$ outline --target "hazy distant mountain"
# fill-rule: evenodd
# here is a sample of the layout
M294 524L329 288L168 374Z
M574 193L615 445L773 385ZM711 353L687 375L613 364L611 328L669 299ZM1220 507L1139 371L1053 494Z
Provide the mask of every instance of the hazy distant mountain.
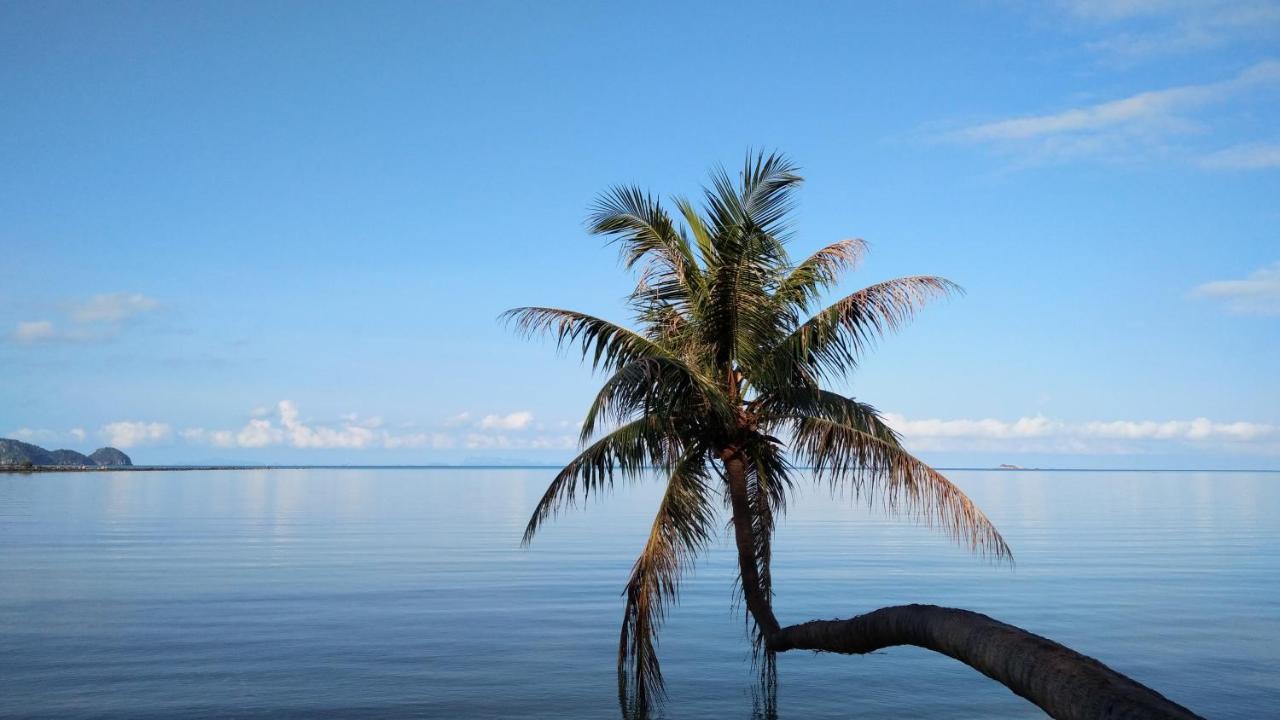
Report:
M29 463L33 465L51 465L55 464L52 454L38 446L11 439L0 439L0 465L21 465Z
M0 438L0 466L132 466L131 459L120 450L110 447L100 448L88 456L73 450L62 449L50 451L35 445L12 439Z
M132 466L132 462L129 456L118 449L111 447L103 447L94 451L89 457L93 464L100 466Z
M51 465L70 466L89 466L97 464L93 459L81 453L72 450L64 449L58 449L48 453L52 459Z

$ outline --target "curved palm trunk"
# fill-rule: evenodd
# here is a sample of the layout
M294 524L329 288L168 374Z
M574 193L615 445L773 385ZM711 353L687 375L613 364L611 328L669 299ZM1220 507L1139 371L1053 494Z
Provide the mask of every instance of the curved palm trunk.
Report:
M928 605L891 606L846 620L813 621L781 628L772 610L770 598L761 586L756 561L744 455L726 451L724 463L745 602L763 636L769 653L800 649L861 655L892 646L913 645L944 654L968 665L1009 688L1059 720L1183 720L1201 717L1098 661L1048 639L972 611Z
M943 653L970 666L997 681L1060 720L1139 720L1200 718L1196 714L1097 661L1050 640L971 611L928 605L909 605L884 608L846 620L813 621L780 629L769 637L770 650L779 652L797 648L860 655L891 646L912 645Z
M761 583L756 558L756 544L754 535L751 509L746 482L746 458L739 450L725 452L724 465L729 494L737 553L744 597L747 608L766 641L778 631L780 626L772 610L770 600Z

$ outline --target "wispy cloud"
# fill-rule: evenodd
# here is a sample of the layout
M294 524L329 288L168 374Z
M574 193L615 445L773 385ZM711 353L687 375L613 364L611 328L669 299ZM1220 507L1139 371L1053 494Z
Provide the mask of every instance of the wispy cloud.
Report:
M1280 167L1280 143L1249 143L1231 147L1208 154L1200 158L1199 163L1202 167L1212 169L1235 170L1255 170Z
M533 414L528 411L519 411L504 415L487 415L480 420L478 427L485 429L519 430L527 428L533 420Z
M299 448L338 448L359 449L375 446L380 437L373 429L358 421L357 417L349 416L335 426L313 424L302 419L295 404L288 400L281 400L275 407L274 417L267 417L261 408L255 408L250 419L238 430L206 430L202 428L187 428L180 433L185 440L199 443L204 442L221 447L259 448L284 444Z
M1266 41L1280 36L1280 3L1275 0L1063 0L1060 4L1069 17L1090 28L1097 36L1084 44L1085 49L1107 61L1117 63L1134 63L1174 55L1205 51L1252 41Z
M12 431L7 436L21 441L36 444L51 442L55 442L60 438L60 434L55 431L47 429L23 427Z
M183 429L179 435L189 443L214 445L219 447L258 448L277 446L319 449L341 448L345 449L482 448L520 448L529 449L573 447L577 437L568 434L550 435L532 432L533 412L525 411L487 415L473 422L471 413L460 413L442 422L440 429L432 431L398 432L386 429L380 417L362 417L353 413L343 415L337 422L323 423L304 419L293 401L281 400L270 413L254 412L252 417L239 429L209 429L194 427Z
M168 440L172 434L172 428L167 423L136 421L116 421L103 426L98 433L106 439L107 444L119 448L128 448Z
M1215 443L1223 448L1248 451L1271 449L1280 438L1280 427L1272 424L1240 421L1215 422L1203 417L1186 420L1116 420L1071 422L1036 416L1009 421L994 419L911 419L895 414L886 414L886 421L903 436L908 446L921 450L1092 453L1143 452L1178 443L1200 447Z
M93 296L85 301L74 305L70 312L70 319L77 324L118 324L138 315L149 312L157 308L159 304L156 300L139 293L107 293Z
M1222 301L1230 312L1238 314L1280 315L1280 261L1268 267L1261 268L1244 279L1222 280L1203 283L1192 290L1192 297L1213 299Z
M44 446L49 449L54 449L62 447L82 447L88 434L83 428L74 428L64 431L41 428L22 427L8 432L2 436Z
M129 322L158 308L158 301L139 293L107 293L96 295L66 307L65 317L58 321L43 319L19 322L10 335L12 341L24 345L60 341L84 342L107 339L115 336Z
M1280 62L1269 60L1251 66L1230 79L1210 83L1186 85L1142 92L1124 98L1042 114L1028 115L989 122L952 132L948 136L951 140L993 148L1030 162L1058 160L1101 155L1115 157L1163 151L1167 142L1175 136L1208 129L1195 117L1198 110L1224 101L1248 89L1280 84Z
M47 320L19 322L11 334L11 339L20 344L30 344L47 340L53 339L56 334L52 322Z
M528 437L497 434L470 433L464 438L463 446L472 449L567 449L576 446L576 437L572 435L547 436L541 435Z

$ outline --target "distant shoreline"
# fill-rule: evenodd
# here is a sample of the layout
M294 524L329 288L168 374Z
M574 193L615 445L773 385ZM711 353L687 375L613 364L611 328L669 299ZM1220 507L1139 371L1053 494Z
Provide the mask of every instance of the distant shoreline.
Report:
M314 470L321 469L344 470L484 470L507 469L561 469L563 464L513 465L459 465L429 464L425 465L144 465L122 466L36 466L30 467L0 466L0 475L64 473L157 472L295 470ZM940 471L994 472L1011 473L1034 472L1108 472L1112 473L1129 472L1141 473L1164 472L1260 473L1280 473L1280 469L1218 469L1168 468L1146 469L1124 468L1045 468L973 467L938 467Z

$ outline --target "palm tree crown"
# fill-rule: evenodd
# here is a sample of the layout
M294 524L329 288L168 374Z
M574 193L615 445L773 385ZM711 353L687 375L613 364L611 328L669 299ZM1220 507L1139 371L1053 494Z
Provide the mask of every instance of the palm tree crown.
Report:
M776 519L783 513L799 467L809 467L817 480L881 502L886 509L937 525L973 550L1002 559L1010 556L1002 537L976 506L945 477L904 450L897 435L871 405L824 389L821 381L845 377L876 338L908 321L925 302L960 291L951 281L926 275L875 283L821 308L819 300L867 251L863 240L837 241L796 264L787 256L788 222L801 176L783 155L749 155L736 182L722 169L713 172L700 209L684 199L674 200L679 225L656 198L634 187L616 187L599 198L589 219L590 231L618 242L627 268L639 268L639 281L629 297L638 329L633 330L584 313L544 307L516 308L505 314L524 334L551 334L560 345L577 345L593 367L609 376L585 415L581 433L584 449L555 477L534 510L523 537L526 544L545 521L566 505L611 487L616 479L639 479L660 471L667 485L648 539L629 576L619 651L619 679L625 695L642 710L663 693L655 636L668 604L675 599L682 569L715 538L721 500L727 505L739 558L739 583L759 650L770 660L769 638L780 629L771 607L770 542Z

